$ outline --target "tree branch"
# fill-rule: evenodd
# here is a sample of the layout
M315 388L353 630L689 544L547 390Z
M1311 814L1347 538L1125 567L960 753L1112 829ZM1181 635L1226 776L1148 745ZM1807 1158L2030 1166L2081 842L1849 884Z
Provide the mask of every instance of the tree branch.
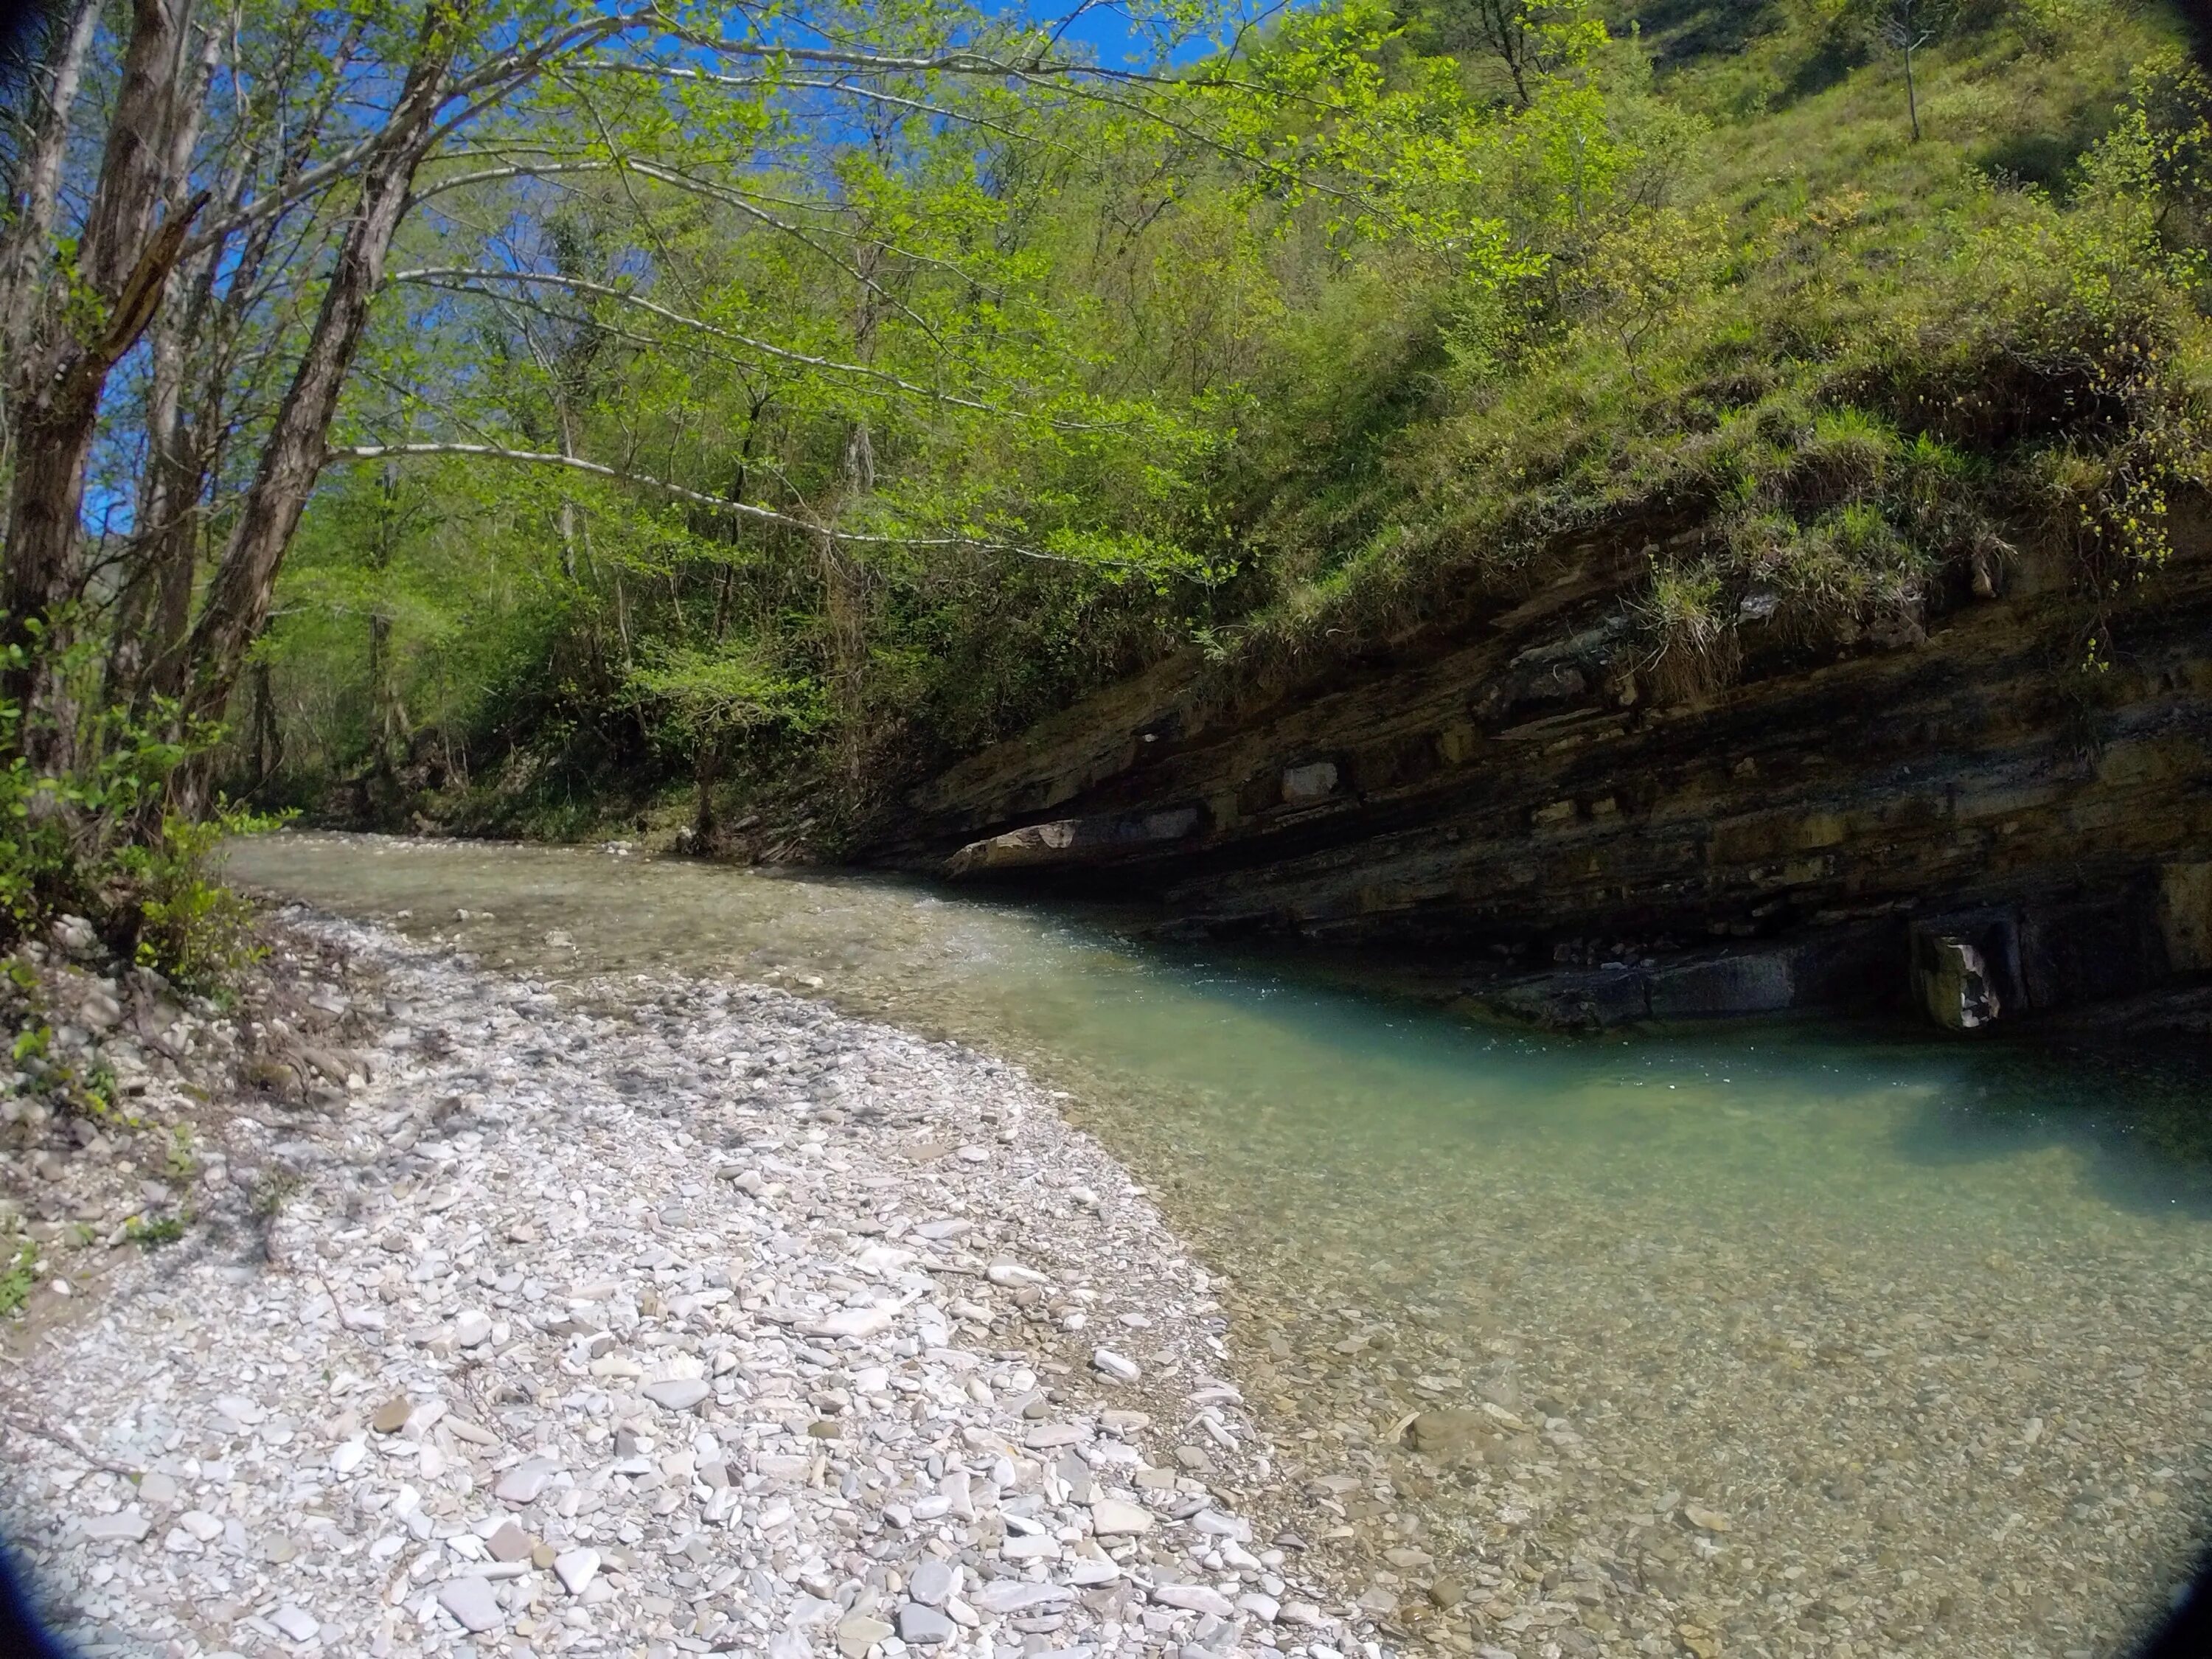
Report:
M735 41L671 25L665 33L690 46L755 61L790 62L865 74L939 76L995 79L1042 77L1169 87L1228 87L1248 90L1273 90L1215 76L1196 80L1187 76L1111 68L1071 58L1054 58L1041 52L1016 58L1003 58L976 51L958 50L926 56L908 56L757 41Z
M926 386L868 365L845 362L793 350L681 313L629 291L582 278L543 273L464 267L427 267L393 272L388 281L435 287L463 294L474 290L454 284L494 282L555 287L575 293L608 299L659 318L677 326L695 331L769 357L803 367L872 379L915 396L1010 419L1036 420L1056 429L1079 431L1119 429L1115 428L1042 416Z
M630 63L611 59L592 59L573 66L578 70L739 89L769 86L822 91L839 96L850 97L980 127L1026 143L1034 143L1073 156L1079 153L1058 141L1026 134L982 114L838 81L729 76L691 67L650 63Z
M462 456L567 469L654 491L673 499L757 522L770 524L844 544L914 549L954 548L1008 555L1039 562L1085 568L1136 568L1126 561L1082 560L1014 544L963 536L915 537L852 532L766 507L699 491L641 472L556 453L525 451L484 444L428 441L335 447L325 449L325 465L413 456Z
M507 54L451 82L444 91L447 98L468 99L483 93L437 127L432 144L530 78L562 52L584 49L645 20L635 14L592 19L563 30L528 49ZM183 249L185 258L206 251L230 233L285 210L343 179L377 148L386 133L380 126L324 163L301 173L283 188L204 227Z

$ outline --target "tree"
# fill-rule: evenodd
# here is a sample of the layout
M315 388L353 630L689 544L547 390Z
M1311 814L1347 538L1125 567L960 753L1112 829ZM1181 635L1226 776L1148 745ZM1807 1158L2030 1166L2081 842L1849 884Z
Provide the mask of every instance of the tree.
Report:
M1593 33L1599 42L1604 39L1603 26L1589 16L1586 0L1431 0L1416 13L1423 31L1441 48L1489 58L1503 68L1510 82L1516 103L1523 109L1530 108L1541 80L1587 54Z
M25 315L8 392L13 442L0 640L22 653L4 686L24 712L18 734L28 758L43 769L67 770L75 763L79 719L66 678L68 608L85 579L80 559L86 471L108 376L152 319L203 198L173 200L168 171L179 127L193 120L185 76L189 0L135 0L98 175L81 234L58 250L55 270L33 304L10 303ZM52 81L58 92L68 70L72 28ZM67 112L54 109L49 125L58 128ZM171 210L157 232L155 224L165 204Z
M1880 40L1903 56L1911 137L1916 143L1922 138L1922 130L1917 111L1915 54L1940 40L1956 20L1961 0L1869 0L1865 15Z
M30 649L9 690L23 708L22 745L42 769L68 770L83 722L66 670L78 607L102 597L82 522L87 474L109 381L173 290L180 261L198 271L198 285L155 342L142 412L146 465L110 664L117 690L174 696L186 720L219 718L266 611L276 573L328 457L326 441L399 227L456 181L416 188L425 167L452 158L476 181L539 179L589 171L703 190L700 179L654 165L654 149L690 117L738 155L772 144L807 102L927 106L904 90L937 81L1018 78L1042 88L1083 70L1018 29L995 28L960 6L925 7L890 30L856 28L833 11L618 6L579 12L520 0L483 6L451 0L326 11L236 3L223 17L195 19L192 0L134 0L127 33L114 40L87 5L59 34L1 275L11 424L4 599L8 641ZM120 58L88 207L78 226L54 227L58 173L84 61L106 46ZM218 515L202 494L223 485L200 450L256 451L250 482L219 514L227 528L214 576L187 633L178 633L179 600L189 605L192 531ZM240 404L242 345L291 362L290 382L272 410ZM611 121L595 82L623 74L654 89ZM196 431L186 433L182 385L192 354L207 390ZM562 129L563 158L544 160L547 128Z
M414 468L441 457L562 477L555 495L565 580L611 585L620 673L701 732L757 730L686 689L750 684L755 641L732 616L749 563L800 559L820 587L829 702L859 720L876 612L933 559L960 573L1030 566L1147 583L1206 576L1206 557L1179 543L1176 482L1219 434L1151 385L1063 291L1017 224L1080 145L1102 192L1151 166L1155 215L1212 173L1237 210L1307 217L1335 243L1396 225L1475 263L1501 253L1450 158L1474 116L1445 76L1391 85L1380 69L1394 21L1370 0L1279 22L1191 70L1145 72L1088 62L1031 16L959 0L895 8L527 0L373 0L337 9L250 0L134 0L126 28L93 7L56 33L41 124L21 146L15 240L0 248L0 329L10 328L5 629L20 652L18 748L39 771L64 776L99 750L103 705L178 740L220 723L269 620L287 554L334 468ZM656 607L681 650L653 658L632 651L630 616ZM596 560L583 500L626 522L622 556ZM212 778L205 767L181 773L155 811L204 805ZM88 110L72 88L90 70L114 89ZM379 663L390 666L389 617L370 613ZM714 591L708 616L695 615L696 571ZM75 155L87 179L41 184ZM1206 15L1170 6L1164 28Z

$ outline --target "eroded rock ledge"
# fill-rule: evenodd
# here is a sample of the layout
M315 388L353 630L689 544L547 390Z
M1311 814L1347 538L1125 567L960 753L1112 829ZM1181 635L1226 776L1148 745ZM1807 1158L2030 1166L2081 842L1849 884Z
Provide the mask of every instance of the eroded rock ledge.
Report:
M1745 595L1737 623L1742 666L1725 690L1669 701L1627 618L1648 550L1594 543L1553 561L1542 581L1500 582L1358 658L1304 665L1265 685L1224 685L1193 659L1175 659L969 759L914 794L910 816L866 854L882 864L1154 901L1165 927L1218 936L1263 933L1425 953L1486 1006L1565 1024L1863 1003L1924 1011L1953 1026L2009 1024L2028 1016L2186 985L2212 965L2212 534L2202 514L2179 524L2167 566L2099 614L2087 607L2064 551L2025 550L2004 569L1813 642L1770 595ZM2112 666L2081 668L2092 634Z

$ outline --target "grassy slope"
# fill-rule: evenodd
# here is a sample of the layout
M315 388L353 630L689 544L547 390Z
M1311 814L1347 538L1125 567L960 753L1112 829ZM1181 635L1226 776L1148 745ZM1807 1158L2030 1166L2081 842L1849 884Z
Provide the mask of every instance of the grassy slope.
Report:
M2200 379L2201 331L2170 291L2128 292L2081 307L2082 253L2107 228L2068 210L2077 156L2109 128L2132 66L2181 38L2166 9L2082 4L2048 30L2011 10L1918 58L1923 140L1911 142L1896 56L1844 49L1810 6L1674 8L1648 7L1660 99L1711 124L1672 185L1685 215L1712 210L1725 228L1712 285L1682 300L1630 350L1606 307L1556 331L1500 381L1455 385L1413 356L1400 372L1443 381L1425 400L1373 401L1357 465L1280 479L1263 534L1306 567L1249 625L1233 659L1260 674L1396 628L1569 537L1643 519L1703 526L1684 562L1660 569L1642 606L1659 634L1709 628L1752 586L1770 586L1847 630L1883 604L1909 602L1953 563L2051 513L2055 474L2095 465L2136 412L2084 391L2144 327L2163 331L2176 384Z

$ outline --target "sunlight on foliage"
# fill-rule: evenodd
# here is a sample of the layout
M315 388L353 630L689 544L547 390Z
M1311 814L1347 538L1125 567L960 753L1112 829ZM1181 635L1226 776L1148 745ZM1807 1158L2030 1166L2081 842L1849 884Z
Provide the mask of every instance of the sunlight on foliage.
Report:
M1222 52L1147 79L988 85L920 75L840 127L803 105L724 106L701 85L618 76L560 108L561 182L457 184L450 218L415 229L342 420L349 444L478 444L526 454L526 467L432 453L332 471L307 518L262 659L281 740L265 795L370 817L591 831L599 817L720 794L803 820L831 848L917 779L1107 682L1186 650L1228 682L1347 652L1589 543L1666 545L1622 600L1634 670L1660 698L1713 696L1740 671L1747 640L1814 653L1910 638L1943 592L1995 593L2024 546L2063 542L2106 659L2116 636L2106 610L2166 557L2175 502L2203 477L2212 99L2161 13L2083 0L2023 0L1918 13L1913 143L1887 10L1812 0L1771 8L1723 50L1672 12L1627 7L1612 28L1580 0L1350 1L1285 12ZM645 164L594 172L615 136ZM1159 14L1160 37L1206 24L1194 10Z

